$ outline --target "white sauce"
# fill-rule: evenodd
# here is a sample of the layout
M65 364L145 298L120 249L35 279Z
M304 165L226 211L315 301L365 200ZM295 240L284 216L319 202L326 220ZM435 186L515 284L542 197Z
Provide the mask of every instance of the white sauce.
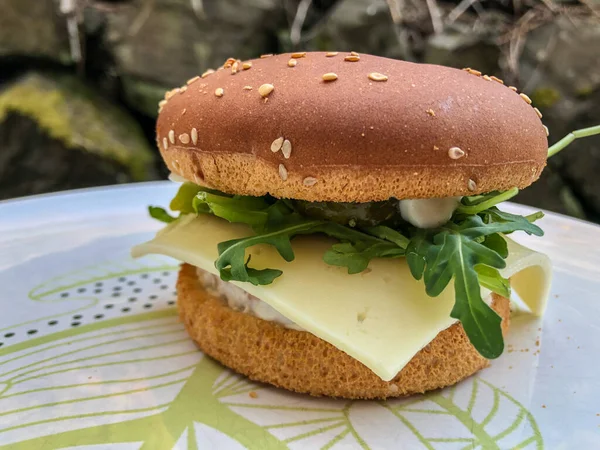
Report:
M402 218L418 228L435 228L447 223L460 203L461 197L448 197L446 198L417 199L401 200L398 207L401 214Z
M223 300L230 308L243 313L248 314L263 320L277 323L287 328L302 331L303 329L290 320L285 317L269 305L235 285L222 280L217 276L198 268L197 273L200 282L209 293L214 296Z

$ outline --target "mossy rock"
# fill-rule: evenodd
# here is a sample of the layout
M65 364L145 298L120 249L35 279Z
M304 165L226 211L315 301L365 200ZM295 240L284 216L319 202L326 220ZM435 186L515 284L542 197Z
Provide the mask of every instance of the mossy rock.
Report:
M157 178L154 166L156 158L137 122L125 112L90 90L74 76L56 75L51 76L31 73L16 81L0 92L0 193L0 198L4 198L65 189L152 179Z
M0 123L4 120L8 112L12 111L32 119L51 137L61 142L68 148L89 152L102 158L112 160L129 169L132 179L137 181L152 178L154 156L138 124L127 114L90 90L78 80L70 76L56 76L51 78L37 74L29 74L16 82L0 93Z

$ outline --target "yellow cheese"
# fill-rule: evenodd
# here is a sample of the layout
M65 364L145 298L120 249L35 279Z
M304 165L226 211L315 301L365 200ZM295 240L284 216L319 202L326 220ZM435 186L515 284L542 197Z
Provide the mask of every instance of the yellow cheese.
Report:
M252 266L258 268L280 268L284 273L270 285L254 286L249 283L233 283L265 302L307 331L330 343L361 362L384 380L391 380L410 360L416 353L434 339L438 333L456 322L449 316L454 302L454 292L450 285L438 298L427 297L422 283L413 279L403 258L390 260L378 259L371 262L368 270L360 274L348 275L346 269L325 264L322 259L324 253L332 244L331 240L316 236L299 236L292 241L296 260L286 263L271 246L259 246L251 248ZM246 226L235 224L207 215L195 217L190 215L171 224L160 232L153 240L135 247L132 252L134 257L155 253L167 255L216 274L214 263L217 257L217 244L223 241L248 236L251 232ZM509 241L514 254L504 272L519 281L514 287L533 312L542 313L547 296L550 276L550 265L546 257ZM534 283L542 287L531 287Z

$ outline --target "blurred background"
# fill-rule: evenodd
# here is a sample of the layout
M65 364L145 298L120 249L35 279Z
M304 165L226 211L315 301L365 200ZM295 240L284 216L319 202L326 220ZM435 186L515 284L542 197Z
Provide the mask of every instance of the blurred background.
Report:
M147 0L0 0L0 199L74 188L166 178L166 172L154 144L154 122L165 91L210 68L216 68L229 57L248 59L262 54L306 50L356 51L400 59L459 67L470 67L501 78L528 94L544 115L552 144L573 129L600 124L600 0ZM600 136L578 141L550 161L539 182L519 195L518 201L600 223Z

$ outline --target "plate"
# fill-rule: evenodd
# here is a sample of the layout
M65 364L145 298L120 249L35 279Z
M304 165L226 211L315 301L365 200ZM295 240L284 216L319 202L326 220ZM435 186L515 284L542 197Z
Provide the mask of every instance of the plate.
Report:
M177 262L163 256L131 260L129 247L150 238L161 226L146 215L147 204L167 205L178 187L173 183L159 182L45 195L0 203L0 448L21 449L238 449L544 449L600 448L600 384L598 380L600 345L600 227L550 213L540 222L547 235L543 238L515 235L516 240L553 258L554 278L549 308L542 320L525 315L515 317L504 355L483 371L455 386L421 396L385 401L350 401L309 397L254 383L229 371L199 352L184 332L175 310ZM522 214L533 212L530 208L508 204L504 208Z

